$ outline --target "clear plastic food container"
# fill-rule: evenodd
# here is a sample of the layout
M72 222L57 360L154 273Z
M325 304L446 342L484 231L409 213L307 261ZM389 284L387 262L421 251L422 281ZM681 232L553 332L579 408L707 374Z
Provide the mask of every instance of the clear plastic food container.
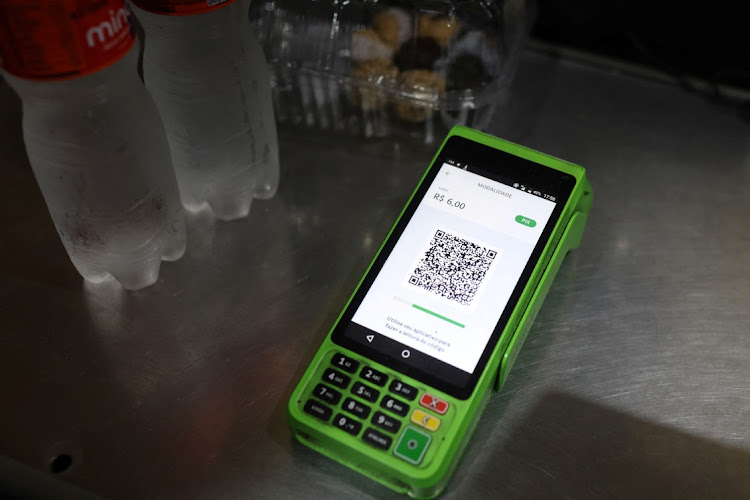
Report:
M272 69L274 104L279 122L370 137L411 136L430 143L456 123L482 129L486 127L496 109L505 99L526 31L526 0L434 0L430 1L368 0L253 0L250 14Z

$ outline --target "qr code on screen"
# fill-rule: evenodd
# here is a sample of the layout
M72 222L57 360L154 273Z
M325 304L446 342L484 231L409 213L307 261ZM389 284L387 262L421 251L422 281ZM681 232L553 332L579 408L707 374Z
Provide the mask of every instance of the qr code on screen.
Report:
M427 249L419 260L408 281L411 284L465 306L470 305L496 257L498 252L485 246L467 240L462 237L450 234L442 230L437 230L428 245Z

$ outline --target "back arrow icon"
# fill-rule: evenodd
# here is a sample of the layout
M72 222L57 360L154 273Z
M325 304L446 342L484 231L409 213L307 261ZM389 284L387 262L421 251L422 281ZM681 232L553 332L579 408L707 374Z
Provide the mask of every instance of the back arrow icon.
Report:
M366 338L369 342L372 342L374 338L374 335L367 335Z

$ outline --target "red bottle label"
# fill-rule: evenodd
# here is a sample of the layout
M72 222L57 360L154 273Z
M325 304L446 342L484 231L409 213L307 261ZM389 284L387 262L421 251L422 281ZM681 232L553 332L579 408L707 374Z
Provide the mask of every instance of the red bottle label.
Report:
M186 15L202 13L220 8L232 3L237 0L131 0L133 4L144 10L155 13L167 15Z
M18 0L0 0L0 66L10 74L29 79L59 79L76 77L94 72L110 65L121 58L134 45L135 33L130 11L125 7L124 0L50 0L40 1Z

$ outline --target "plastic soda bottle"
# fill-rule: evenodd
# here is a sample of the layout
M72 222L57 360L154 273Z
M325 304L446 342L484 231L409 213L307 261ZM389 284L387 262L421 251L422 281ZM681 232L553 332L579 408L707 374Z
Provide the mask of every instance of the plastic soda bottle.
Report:
M74 266L87 281L98 282L111 275L127 289L139 289L154 283L158 277L161 260L176 260L184 254L186 242L185 223L165 132L156 106L137 75L138 52L131 15L122 0L0 0L0 66L5 79L21 98L23 112L22 123L24 142L31 166L56 228Z
M254 198L270 198L275 194L279 180L279 162L276 129L267 64L261 46L251 27L249 17L249 0L132 0L134 12L144 31L143 75L145 84L156 102L165 123L183 204L190 211L200 210L207 202L218 219L230 220L247 216Z

